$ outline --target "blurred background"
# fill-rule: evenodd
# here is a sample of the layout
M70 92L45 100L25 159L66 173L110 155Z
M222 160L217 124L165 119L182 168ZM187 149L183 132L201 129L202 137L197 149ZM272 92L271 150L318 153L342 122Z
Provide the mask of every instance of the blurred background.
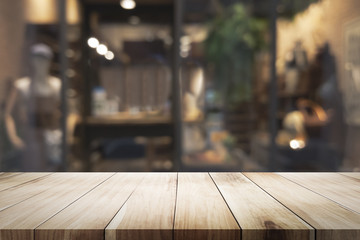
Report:
M360 2L355 0L107 0L0 0L0 171L360 171L360 43Z

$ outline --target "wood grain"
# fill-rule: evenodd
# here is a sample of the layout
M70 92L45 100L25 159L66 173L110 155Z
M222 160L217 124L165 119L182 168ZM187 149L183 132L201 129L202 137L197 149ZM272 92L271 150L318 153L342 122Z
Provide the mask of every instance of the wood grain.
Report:
M44 177L51 174L52 173L25 173L23 174L10 174L10 176L3 178L0 179L0 191L2 191L9 188L25 183L39 178Z
M90 173L86 174L76 173L56 173L64 181L61 185L53 182L46 182L47 185L52 187L48 190L43 192L27 200L6 209L0 212L0 239L23 240L34 240L34 229L67 206L92 189L105 180L113 175L109 173Z
M16 204L32 197L40 193L50 189L55 186L63 184L66 180L61 176L62 174L55 173L55 174L46 175L46 176L32 180L28 182L12 187L2 191L0 195L0 211L1 211Z
M300 217L316 229L316 240L360 239L360 215L343 207L336 203L295 183L288 180L278 174L270 173L243 173L246 176L271 195Z
M265 192L240 173L212 173L210 174L220 191L235 217L240 225L242 234L242 240L260 240L264 239L268 240L272 239L277 240L289 239L290 240L307 240L315 238L315 231L307 224Z
M65 239L70 240L75 239L98 240L104 239L104 229L115 215L141 181L144 175L145 174L124 173L120 174L116 174L109 179L98 186L90 192L38 227L35 231L36 240L46 240L50 239L55 240L61 240Z
M282 176L317 193L322 195L350 209L360 213L360 180L344 176L337 173L278 173Z
M359 204L360 194L358 173L243 173L153 173L39 173L1 173L0 178L0 185L3 189L0 193L0 240L84 239L89 240L130 240L168 240L200 240L204 239L221 240L234 239L253 240L314 239L321 240L360 239L360 221Z
M17 175L24 174L20 172L1 172L0 175L0 180L4 178L6 178Z
M178 188L176 205L176 209L174 229L174 240L181 240L183 239L192 240L215 239L228 240L240 239L240 231L239 227L217 188L210 177L207 173L178 173Z
M147 174L141 185L137 188L106 229L106 240L168 240L172 239L174 219L174 214L176 198L177 173L155 173L153 174Z
M360 179L360 172L341 172L340 174L353 178Z

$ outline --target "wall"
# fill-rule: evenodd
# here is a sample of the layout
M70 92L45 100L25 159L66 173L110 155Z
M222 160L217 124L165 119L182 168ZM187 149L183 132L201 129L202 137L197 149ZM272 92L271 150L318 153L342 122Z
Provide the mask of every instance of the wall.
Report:
M58 21L58 6L59 0L25 0L25 15L27 22L34 24L56 24ZM80 17L79 10L80 5L78 0L67 0L66 7L67 5L67 20L69 24L76 24L80 21Z
M20 68L22 53L22 49L24 37L24 29L25 25L24 14L23 10L24 8L23 0L1 0L0 3L0 103L3 103L4 99L6 95L6 84L9 77L15 78L19 77L20 72ZM1 108L0 113L1 117L2 110Z
M22 59L24 50L23 48L25 29L25 23L38 24L57 24L57 0L15 0L0 0L0 104L3 103L6 93L6 81L9 77L18 78L20 73L21 66L24 62ZM67 9L68 23L73 24L80 22L79 9L79 4L77 0L67 0ZM0 116L2 112L0 108Z
M20 71L22 47L24 36L24 23L23 0L18 0L14 1L10 0L0 0L0 140L3 141L4 132L2 132L3 128L2 129L4 107L5 99L7 95L10 78L15 78L19 77ZM0 166L1 165L3 148L1 149L2 145L0 141Z
M305 11L295 16L294 20L292 21L280 19L278 22L278 58L277 65L280 72L282 72L284 60L287 52L293 48L296 40L301 40L309 55L309 59L313 59L318 46L319 47L326 42L330 43L330 47L337 60L337 69L340 88L343 89L343 82L341 81L343 73L344 60L343 37L344 25L349 22L360 17L360 0L324 0L318 3L313 4Z
M278 27L278 56L277 65L279 73L282 73L284 69L284 66L287 53L292 50L294 46L296 41L300 40L303 46L307 51L309 58L312 59L316 53L317 47L321 46L326 40L326 36L325 31L328 26L323 24L326 18L325 9L326 7L324 2L320 2L322 3L313 4L305 11L301 13L296 15L293 21L285 19L279 19L277 23Z
M344 79L345 67L344 58L345 53L344 46L344 29L346 24L360 17L360 0L323 0L318 3L312 5L305 11L297 15L293 21L283 20L278 20L278 59L277 64L279 73L283 72L286 53L292 49L296 40L301 40L304 47L307 51L310 61L314 58L317 48L321 46L325 43L329 43L332 52L336 59L337 67L337 74L338 84L344 99L345 90L345 83ZM345 154L344 167L349 170L358 167L360 170L360 160L358 157L360 154L360 148L358 143L360 139L360 126L351 126L349 125L340 130L346 137L344 149Z

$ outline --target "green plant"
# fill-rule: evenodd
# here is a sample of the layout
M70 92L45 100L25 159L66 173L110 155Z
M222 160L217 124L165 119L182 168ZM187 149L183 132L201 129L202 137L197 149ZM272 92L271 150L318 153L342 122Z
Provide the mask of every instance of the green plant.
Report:
M205 48L206 54L210 62L213 66L215 78L214 80L215 88L220 96L224 99L226 104L235 105L250 100L252 96L251 92L253 61L255 52L265 47L264 32L266 28L266 22L250 16L243 4L237 3L228 8L221 14L220 14L210 23L208 36L205 42Z
M313 3L319 2L319 0L280 0L278 4L277 10L278 10L279 17L285 18L292 19L294 18L296 14L305 10L306 9Z

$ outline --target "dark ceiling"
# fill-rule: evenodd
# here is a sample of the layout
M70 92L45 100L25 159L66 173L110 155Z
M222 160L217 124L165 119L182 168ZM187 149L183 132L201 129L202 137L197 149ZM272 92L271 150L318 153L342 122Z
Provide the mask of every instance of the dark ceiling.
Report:
M131 10L122 9L119 4L119 0L83 0L83 6L92 12L97 12L99 15L99 20L103 22L127 22L130 16L137 16L141 18L142 22L151 23L172 23L174 13L173 0L135 0L136 4L136 8ZM186 0L184 3L184 22L199 22L206 21L211 14L211 7L210 0Z
M142 22L153 23L171 23L173 16L173 4L174 0L135 0L137 7L132 10L125 10L120 7L119 2L121 0L82 0L83 6L98 13L101 21L106 22L127 22L129 17L135 15L141 18ZM214 17L217 11L217 6L219 3L223 6L227 6L237 2L241 2L247 4L253 15L264 18L268 17L271 0L182 0L184 8L184 22L193 23L200 22L204 22ZM279 0L278 10L280 15L290 17L297 12L301 11L307 7L311 3L319 0Z
M155 5L168 4L172 4L173 0L136 0L136 3L140 5ZM118 4L119 2L119 0L83 0L84 3L89 4Z

